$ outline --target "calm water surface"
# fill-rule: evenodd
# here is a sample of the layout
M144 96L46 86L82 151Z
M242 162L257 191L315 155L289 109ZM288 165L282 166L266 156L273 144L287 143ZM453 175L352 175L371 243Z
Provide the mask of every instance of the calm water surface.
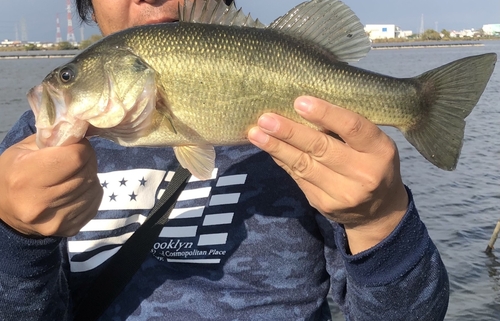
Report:
M500 71L497 67L483 96L467 121L465 140L460 160L456 170L452 172L442 171L425 161L397 130L390 128L386 130L398 145L401 154L403 179L412 189L422 218L439 250L448 269L451 286L451 296L447 320L500 321L500 239L497 244L499 248L490 257L483 252L500 215ZM364 59L355 65L368 69L390 75L401 77L413 76L456 59L487 52L495 52L500 55L500 42L486 42L484 47L385 50L374 50ZM66 61L66 59L24 59L20 60L0 60L0 140L22 113L29 108L25 95L29 88L39 83L50 70Z

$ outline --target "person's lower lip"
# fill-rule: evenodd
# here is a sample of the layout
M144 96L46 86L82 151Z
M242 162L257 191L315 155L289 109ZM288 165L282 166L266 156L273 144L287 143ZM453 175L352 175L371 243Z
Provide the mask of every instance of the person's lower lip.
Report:
M150 24L167 23L172 23L177 22L180 20L168 19L162 19L158 20L153 20L146 22L146 24Z

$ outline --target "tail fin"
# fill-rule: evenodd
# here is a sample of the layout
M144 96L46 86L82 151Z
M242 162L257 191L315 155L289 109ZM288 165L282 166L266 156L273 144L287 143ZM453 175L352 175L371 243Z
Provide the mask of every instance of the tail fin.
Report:
M481 55L467 57L450 63L422 74L416 78L422 85L428 104L425 108L425 113L420 122L410 129L402 131L405 137L426 159L441 169L455 170L462 147L465 125L465 119L476 105L486 86L494 69L497 58L495 52Z

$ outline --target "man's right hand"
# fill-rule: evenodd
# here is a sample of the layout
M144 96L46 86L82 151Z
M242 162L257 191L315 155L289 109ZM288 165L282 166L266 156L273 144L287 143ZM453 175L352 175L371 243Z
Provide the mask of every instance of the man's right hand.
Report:
M84 139L78 143L62 147L51 147L39 150L35 143L35 134L7 149L0 156L0 219L14 229L27 236L60 236L64 237L76 235L82 227L95 216L102 199L103 191L97 176L97 162L95 153L88 140Z

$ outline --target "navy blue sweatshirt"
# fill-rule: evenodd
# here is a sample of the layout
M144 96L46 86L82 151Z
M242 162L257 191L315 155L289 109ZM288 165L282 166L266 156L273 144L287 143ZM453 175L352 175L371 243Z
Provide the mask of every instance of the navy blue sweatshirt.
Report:
M309 205L308 201L292 179L272 161L269 155L252 146L217 147L216 169L211 179L204 182L192 178L182 193L172 214L173 218L163 229L149 256L124 290L102 316L104 320L330 320L326 298L330 293L345 315L346 320L443 320L448 305L449 289L447 274L439 254L419 216L411 195L408 210L400 224L384 241L371 249L356 255L348 254L345 231L342 226L325 218ZM97 154L99 178L104 190L103 200L96 216L76 236L68 238L51 237L40 239L25 238L0 221L0 320L72 320L72 307L84 294L88 286L106 265L109 259L140 225L164 190L178 164L170 148L124 148L101 138L91 138L91 142ZM35 132L33 113L26 112L8 134L0 146L0 152Z

